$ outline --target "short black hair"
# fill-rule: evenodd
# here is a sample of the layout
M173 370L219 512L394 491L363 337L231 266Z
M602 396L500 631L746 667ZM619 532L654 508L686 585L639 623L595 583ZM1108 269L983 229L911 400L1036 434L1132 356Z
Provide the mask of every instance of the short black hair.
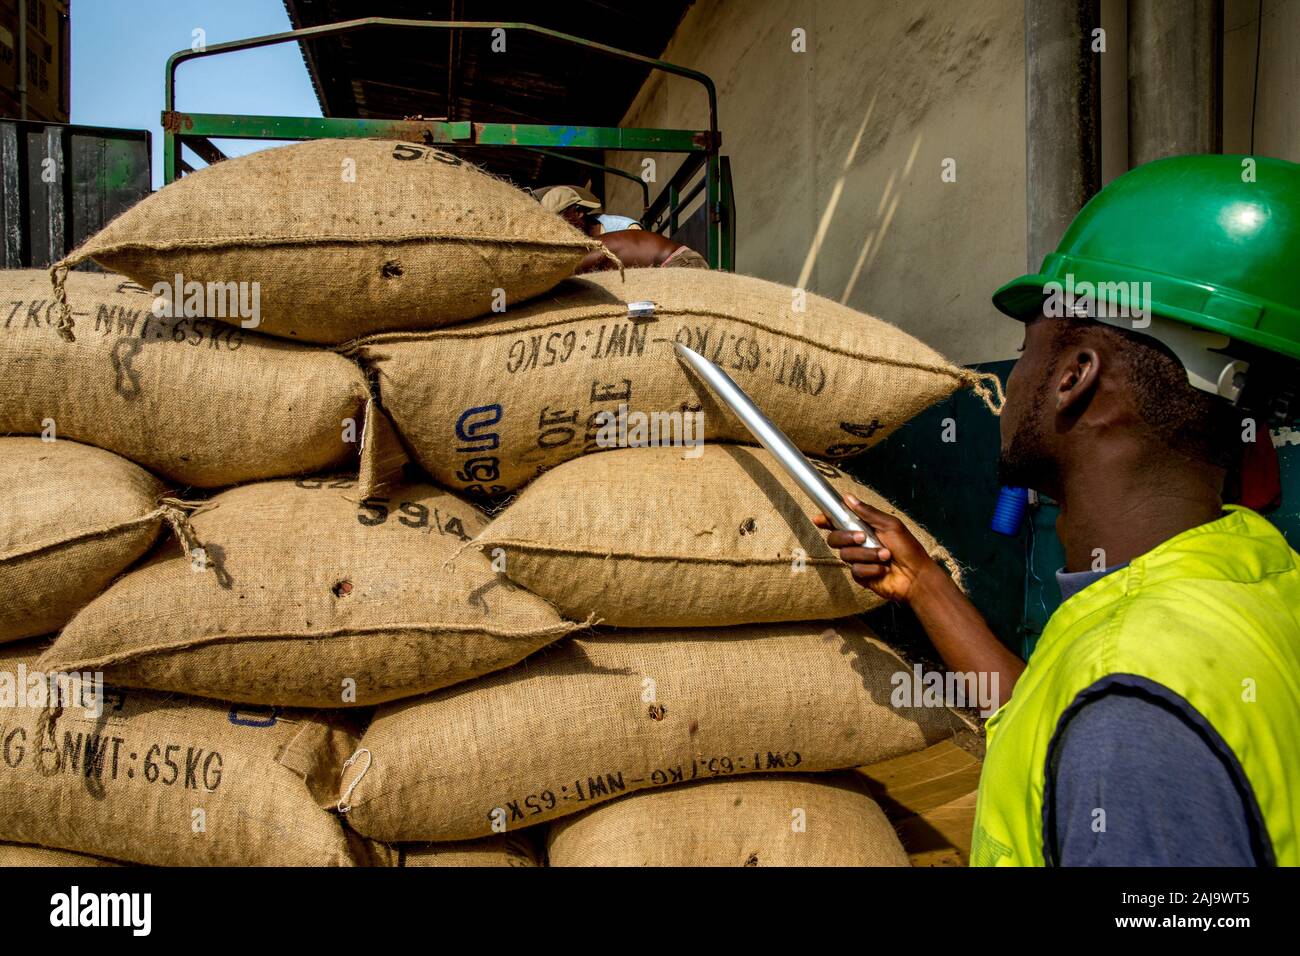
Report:
M1239 461L1242 411L1224 398L1210 394L1191 385L1185 367L1169 348L1153 336L1112 326L1089 318L1067 317L1055 320L1062 323L1053 340L1053 360L1080 341L1086 331L1094 329L1120 347L1115 350L1122 358L1122 371L1130 386L1137 411L1156 439L1173 451L1196 462L1230 471Z

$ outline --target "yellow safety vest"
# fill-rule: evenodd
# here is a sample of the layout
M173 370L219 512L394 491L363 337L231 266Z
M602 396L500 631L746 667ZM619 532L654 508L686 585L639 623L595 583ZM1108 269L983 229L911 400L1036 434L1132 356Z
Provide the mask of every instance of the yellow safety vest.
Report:
M1062 717L1087 687L1110 675L1133 675L1164 685L1196 709L1231 750L1252 790L1277 865L1300 865L1300 558L1274 526L1251 510L1229 505L1220 519L1182 533L1067 599L1051 618L1010 698L987 723L987 752L980 782L971 857L972 865L1044 865L1044 797L1049 749Z

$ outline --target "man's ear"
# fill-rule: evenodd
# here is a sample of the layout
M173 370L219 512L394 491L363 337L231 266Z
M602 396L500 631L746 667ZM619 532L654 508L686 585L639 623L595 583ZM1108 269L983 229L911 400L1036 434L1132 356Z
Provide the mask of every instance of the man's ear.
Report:
M1099 381L1101 366L1100 356L1094 348L1080 345L1067 351L1068 360L1062 368L1056 391L1056 409L1058 414L1076 416L1081 414L1094 392Z

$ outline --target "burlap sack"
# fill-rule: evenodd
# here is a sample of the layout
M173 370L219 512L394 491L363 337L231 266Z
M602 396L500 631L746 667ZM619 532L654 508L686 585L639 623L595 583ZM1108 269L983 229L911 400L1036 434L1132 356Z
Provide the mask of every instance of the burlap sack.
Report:
M512 664L578 626L562 620L543 600L516 588L477 551L462 547L486 522L478 509L430 485L411 485L354 504L355 480L314 478L247 485L222 493L191 515L191 527L209 567L201 572L172 545L164 545L149 563L124 577L71 621L42 661L46 669L102 669L117 683L250 703L316 707L363 706L437 689Z
M839 775L793 776L717 780L631 795L553 824L548 833L548 855L550 866L792 867L909 867L908 856L880 807L848 778Z
M0 868L20 867L24 868L37 867L61 867L65 868L80 867L117 867L123 864L89 855L61 850L7 843L0 843Z
M380 140L316 140L235 157L187 176L138 203L81 246L55 270L56 283L66 266L90 258L151 288L157 283L200 283L204 294L202 314L239 323L235 308L207 309L209 283L241 283L249 305L256 288L261 333L319 343L335 343L378 330L434 327L484 314L500 303L510 305L546 291L571 274L588 250L604 248L546 210L527 194L456 157L425 146ZM75 290L69 288L68 300L76 312Z
M156 319L151 311L152 297L122 277L72 273L67 286L81 320L76 343L65 342L55 334L55 308L47 275L37 271L0 271L0 379L10 384L0 396L0 433L46 434L52 422L56 435L107 448L175 481L206 488L333 467L356 453L366 389L363 374L348 360L325 351L284 343L209 320Z
M8 688L7 706L0 707L0 839L151 865L299 866L352 865L365 844L346 832L329 808L337 799L337 778L355 743L354 726L338 718L260 708L246 708L131 690L106 688L100 717L88 712L81 697L59 711L44 710L27 695L14 707L13 694L33 687L39 649L27 644L0 648L0 700Z
M942 708L891 706L892 676L911 671L856 618L841 621L675 631L620 631L566 640L508 670L422 698L380 707L340 788L347 821L356 831L381 842L464 840L525 827L577 812L623 793L720 776L778 771L820 771L852 767L923 748L964 726L955 712Z
M797 312L796 290L748 276L683 269L628 269L625 284L616 273L595 274L565 283L551 296L498 317L434 332L381 334L359 342L349 351L377 370L384 403L418 462L443 485L474 495L496 495L520 487L547 468L603 447L599 430L601 413L675 413L676 421L661 419L660 429L693 427L696 417L682 418L682 410L702 410L705 436L710 440L754 442L749 433L677 359L672 345L679 341L721 365L792 441L809 454L834 460L857 454L963 384L976 388L993 407L996 381L950 363L932 349L887 322L809 294ZM653 313L631 316L628 303L653 303Z
M483 867L487 868L510 867L541 867L543 862L530 834L500 834L476 840L441 843L408 844L398 847L398 865L406 867Z
M64 440L45 442L38 438L0 437L0 596L0 642L47 634L60 628L106 587L113 578L145 553L156 537L166 509L158 501L163 485L133 463L100 449Z
M858 583L810 519L819 510L764 449L734 445L709 445L694 459L673 448L625 449L572 461L543 475L489 525L474 543L497 559L511 579L553 603L564 615L619 626L700 626L838 617L878 607L883 600ZM828 464L818 466L837 489L885 511L895 511L883 498ZM900 514L931 555L953 568L951 556L923 529Z

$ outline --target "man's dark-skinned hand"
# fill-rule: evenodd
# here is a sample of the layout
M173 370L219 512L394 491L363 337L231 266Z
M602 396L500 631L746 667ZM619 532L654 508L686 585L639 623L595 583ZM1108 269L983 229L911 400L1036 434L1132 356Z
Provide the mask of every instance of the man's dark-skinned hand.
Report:
M851 496L845 496L844 502L872 528L883 547L879 549L865 548L863 532L830 530L826 543L840 552L841 559L849 565L856 581L889 601L907 602L918 587L935 586L928 579L934 575L950 580L901 521L893 515L881 511ZM813 519L819 528L828 529L832 527L825 516L819 514Z
M884 598L906 604L913 610L949 669L960 672L997 673L997 707L1006 702L1025 664L1001 643L954 581L934 560L901 520L846 494L843 502L872 528L883 547L879 549L865 548L863 532L835 531L823 514L813 519L819 528L828 529L827 544L839 551L841 559L849 565L856 581Z

